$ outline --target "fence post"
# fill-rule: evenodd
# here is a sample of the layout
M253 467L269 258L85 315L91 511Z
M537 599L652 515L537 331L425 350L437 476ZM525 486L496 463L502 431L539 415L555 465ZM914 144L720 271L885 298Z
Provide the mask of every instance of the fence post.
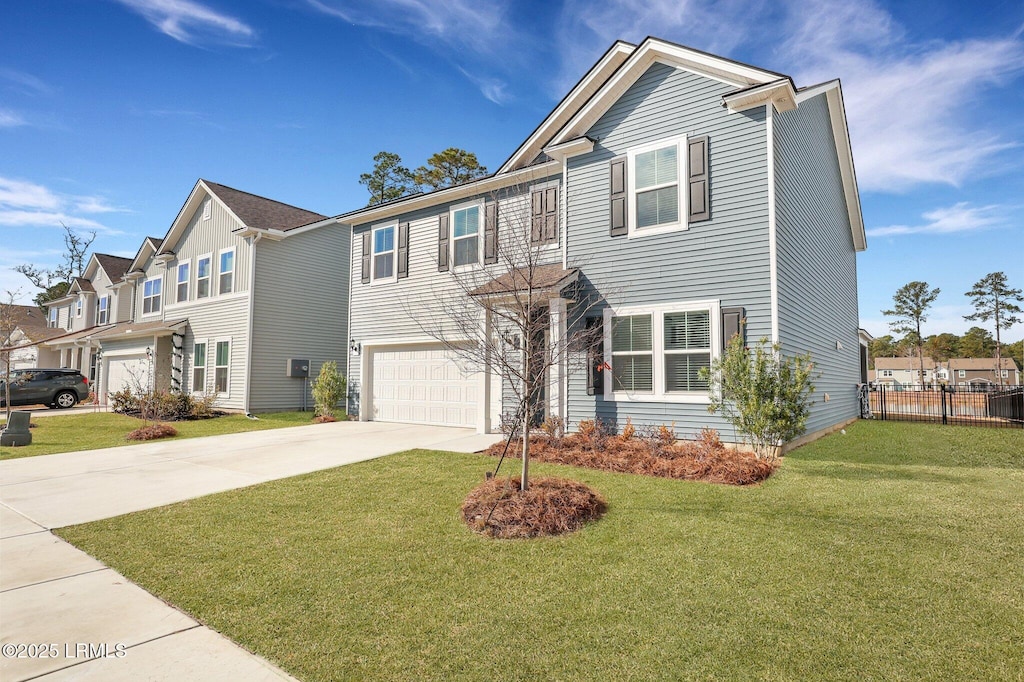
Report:
M947 411L946 396L947 390L947 386L943 385L941 388L942 417L942 424L948 424Z

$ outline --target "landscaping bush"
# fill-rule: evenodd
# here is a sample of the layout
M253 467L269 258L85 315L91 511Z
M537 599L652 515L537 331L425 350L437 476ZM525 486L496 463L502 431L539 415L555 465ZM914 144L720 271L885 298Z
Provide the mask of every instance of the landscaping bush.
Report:
M127 388L109 395L111 410L117 413L148 419L163 421L182 421L209 418L222 414L214 410L215 396L208 394L197 396L187 393L172 391L148 391L139 393Z
M333 420L339 403L344 399L346 391L346 379L338 371L336 361L327 361L322 364L319 374L312 384L312 393L315 403L315 414L319 417L329 417Z
M495 538L525 538L555 535L576 531L589 521L599 518L608 509L605 500L597 493L582 483L554 477L531 478L528 490L520 491L520 478L492 478L470 492L462 506L462 517L469 527L476 532Z
M158 423L137 429L129 433L126 438L133 441L147 441L176 436L178 432L169 424Z
M696 441L676 441L672 428L664 426L651 429L625 429L622 435L609 434L607 427L598 421L581 421L578 433L566 436L558 442L546 436L531 436L530 453L533 460L626 473L736 485L747 485L761 482L770 476L777 467L777 460L760 459L751 453L727 448L713 429L704 429ZM485 453L499 457L504 449L504 442L492 445ZM518 454L511 449L507 455L514 458Z

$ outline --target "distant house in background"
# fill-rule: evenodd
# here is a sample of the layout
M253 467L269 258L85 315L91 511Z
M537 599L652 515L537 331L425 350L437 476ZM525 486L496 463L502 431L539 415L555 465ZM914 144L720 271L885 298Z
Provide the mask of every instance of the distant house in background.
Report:
M39 344L48 339L65 334L65 330L49 326L47 318L41 309L35 306L14 305L13 325L10 331L9 345L19 347L11 353L11 369L33 368L38 366L39 352ZM5 341L7 336L6 330L0 330L0 341Z
M956 358L948 360L949 384L959 386L1004 385L1016 386L1021 384L1021 374L1012 358L1002 358L998 373L996 369L996 360L992 358Z
M939 371L943 368L931 358L926 356L923 358L924 376L921 372L921 363L917 357L880 357L874 359L875 368L871 374L872 381L894 388L898 388L924 384L929 385L939 381Z

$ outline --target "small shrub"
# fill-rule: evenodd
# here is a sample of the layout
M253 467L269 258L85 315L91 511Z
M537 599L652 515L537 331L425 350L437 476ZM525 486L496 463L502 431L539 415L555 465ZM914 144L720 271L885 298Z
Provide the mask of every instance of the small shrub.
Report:
M136 415L139 411L139 399L131 389L126 388L109 394L108 399L110 403L111 410L117 413L129 415Z
M608 507L605 500L597 493L582 483L560 478L531 478L527 491L520 491L520 478L493 478L474 489L466 498L461 509L464 521L476 532L495 538L526 538L556 535L576 531L586 523L602 516Z
M170 425L161 423L157 423L134 430L127 435L127 440L138 441L147 441L176 436L178 432Z
M548 416L540 426L541 431L552 441L557 444L561 442L565 435L565 422L560 416Z
M336 361L327 361L322 364L319 374L312 384L312 393L315 404L315 415L320 416L334 417L338 404L344 399L346 391L346 380L338 371Z
M197 396L187 393L167 390L137 392L127 388L109 395L110 404L112 411L130 416L163 421L180 421L209 418L217 415L213 408L217 397L211 394Z
M620 437L622 441L628 441L633 438L636 433L636 429L632 422L631 417L627 417L626 423L623 428Z

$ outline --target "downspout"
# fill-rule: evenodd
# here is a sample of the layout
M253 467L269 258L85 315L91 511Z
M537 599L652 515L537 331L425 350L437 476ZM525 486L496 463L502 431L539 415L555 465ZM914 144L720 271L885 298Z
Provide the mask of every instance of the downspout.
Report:
M248 291L249 307L247 325L247 345L245 376L245 389L243 409L246 413L250 413L251 375L253 348L254 341L253 336L253 322L255 293L254 289L256 262L256 244L262 239L262 233L257 232L253 238L250 247L250 254Z

